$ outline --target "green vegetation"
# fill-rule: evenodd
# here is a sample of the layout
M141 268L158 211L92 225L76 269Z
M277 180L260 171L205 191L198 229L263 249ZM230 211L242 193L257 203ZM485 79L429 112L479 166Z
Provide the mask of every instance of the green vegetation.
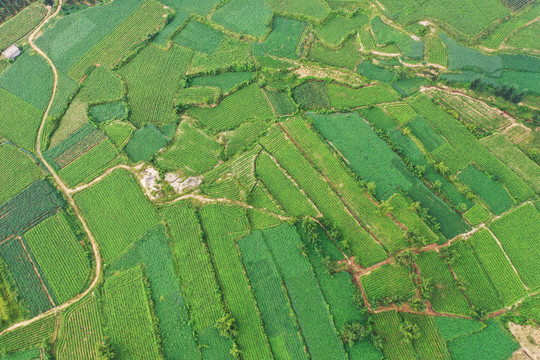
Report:
M265 0L231 0L217 10L212 16L212 20L237 33L261 37L265 35L268 29L268 25L272 17L272 12L265 2Z
M174 112L175 96L179 86L178 81L185 73L191 59L191 52L174 45L169 51L162 50L149 44L133 60L119 70L119 73L125 81L127 86L127 98L130 109L130 120L139 128L148 123L159 125L174 122L176 118Z
M272 31L261 45L262 48L269 54L275 56L294 59L297 58L296 51L297 45L300 39L300 37L306 25L304 22L280 16L276 16L273 20Z
M106 326L105 331L111 339L111 344L117 352L117 356L128 358L159 359L158 339L155 333L151 310L145 287L142 269L138 266L110 277L105 283L103 300L106 319Z
M4 202L42 176L42 172L39 167L35 164L32 158L26 154L18 150L15 146L4 145L0 147L0 172L2 175L0 178L0 204Z
M120 149L124 148L128 142L131 138L132 134L134 133L134 129L133 125L127 122L119 121L114 121L104 125L102 128L105 133L116 147Z
M36 108L12 94L0 88L0 118L3 120L0 123L0 136L8 138L17 145L30 150L34 149L37 132L41 122L41 112Z
M242 259L259 307L265 328L273 353L277 359L296 358L306 358L306 355L294 314L289 304L289 299L283 288L281 277L270 251L267 246L262 232L255 232L243 238L238 242L242 255Z
M374 307L377 307L379 302L384 302L385 298L394 299L407 300L413 297L415 288L409 274L409 269L406 267L397 265L385 265L367 275L363 276L361 280L369 301Z
M358 89L349 88L344 86L337 85L332 83L328 85L328 95L331 107L338 109L347 108L352 108L369 105L394 101L398 99L397 95L393 90L381 85L377 85L365 87Z
M312 270L308 259L302 255L298 247L301 241L292 225L285 224L278 227L269 229L264 232L266 243L271 252L282 277L290 298L292 307L296 314L308 350L313 358L321 358L346 359L347 355L339 338L327 304L324 298L315 275Z
M289 1L285 2L277 0L266 0L266 2L271 9L276 13L281 14L296 14L319 20L325 18L329 11L326 5L320 0L311 0Z
M400 32L383 22L379 16L371 20L371 26L376 39L379 44L386 44L386 45L394 43L398 46L402 53L407 57L414 59L423 59L424 55L424 43L421 41L415 40L405 34Z
M339 45L348 35L355 33L355 31L361 28L368 23L368 19L364 14L360 13L352 17L347 17L338 15L326 20L322 26L317 26L315 32L320 39L329 44L335 46Z
M136 181L130 173L125 170L116 170L95 185L78 193L74 197L87 220L90 229L100 245L105 261L109 262L117 256L131 243L136 240L159 221L156 212L142 193Z
M480 203L476 203L476 204L463 214L463 218L470 224L474 226L484 222L488 220L490 215L489 213Z
M209 56L213 54L223 38L223 33L195 20L191 20L174 38L174 42L184 47L200 52ZM199 41L196 39L203 39L203 41Z
M90 109L90 115L93 120L99 123L115 119L120 120L124 120L127 116L127 110L125 104L122 102L113 102L92 106Z
M250 118L268 119L274 116L267 100L262 91L255 83L227 97L217 106L213 108L195 108L189 111L189 114L200 120L203 125L208 127L212 130L231 130L245 121Z
M412 359L416 357L411 342L406 340L400 330L401 320L396 311L387 311L379 313L373 315L374 325L373 323L373 328L376 333L381 339L384 356L389 359Z
M238 208L220 205L205 205L200 212L202 225L206 233L206 238L213 262L216 268L217 275L223 294L224 300L231 315L238 323L238 331L237 340L243 351L243 356L247 359L257 359L270 357L271 351L263 329L262 322L242 264L237 252L235 241L246 234L249 225L244 211Z
M20 327L3 335L0 339L0 348L4 351L8 353L23 349L28 349L39 346L41 344L46 341L52 340L57 324L57 317L52 314L39 319L25 327Z
M59 303L65 302L83 291L90 275L90 265L84 250L77 240L64 215L62 214L56 216L50 217L39 224L25 234L25 238L34 256L57 299Z
M77 81L83 77L91 66L98 63L102 66L110 66L114 65L119 61L137 44L142 41L150 33L151 33L165 21L165 17L170 13L170 10L164 9L162 5L156 1L151 0L145 2L129 17L99 42L69 69L68 74L71 78Z
M38 25L46 14L46 8L39 2L28 7L0 26L0 50L2 51L23 37L28 33L36 26Z
M486 202L494 214L499 215L508 210L512 205L512 200L502 185L497 182L488 175L482 172L472 165L469 166L459 173L459 180L468 186Z
M540 284L540 274L535 270L534 261L539 255L540 249L534 245L540 235L540 215L536 209L532 204L527 204L496 220L490 227L493 233L502 245L504 250L519 273L524 283L530 288L537 288Z
M156 153L168 143L170 139L165 136L155 125L149 124L135 131L126 146L126 152L130 158L132 160L136 162L146 161L153 157Z
M175 170L179 169L188 174L199 174L213 168L217 163L221 148L217 141L187 121L183 121L178 128L178 134L171 146L157 157L156 162L160 167L166 170Z
M74 357L83 360L92 360L97 354L98 345L103 341L103 332L98 305L95 297L91 296L90 295L74 306L69 308L63 316L63 325L60 330L58 347L59 351L58 360L70 359Z

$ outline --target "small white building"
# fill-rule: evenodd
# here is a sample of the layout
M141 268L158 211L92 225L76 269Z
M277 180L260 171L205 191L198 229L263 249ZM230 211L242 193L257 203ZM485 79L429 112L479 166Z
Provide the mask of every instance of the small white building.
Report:
M12 60L19 56L21 53L20 49L15 45L12 45L2 52L2 55L6 57L7 59Z

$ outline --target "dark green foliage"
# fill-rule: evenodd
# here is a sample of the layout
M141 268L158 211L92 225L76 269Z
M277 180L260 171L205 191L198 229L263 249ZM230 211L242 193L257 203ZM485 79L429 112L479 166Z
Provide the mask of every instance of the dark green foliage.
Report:
M218 46L224 36L223 33L197 21L191 20L174 38L174 42L180 45L211 56Z
M153 156L162 148L165 146L170 139L161 132L155 125L149 124L140 129L135 132L125 148L126 152L131 159L136 162L149 160Z
M309 81L293 89L293 97L295 101L301 108L306 109L320 109L327 108L331 105L328 97L327 86L326 82Z

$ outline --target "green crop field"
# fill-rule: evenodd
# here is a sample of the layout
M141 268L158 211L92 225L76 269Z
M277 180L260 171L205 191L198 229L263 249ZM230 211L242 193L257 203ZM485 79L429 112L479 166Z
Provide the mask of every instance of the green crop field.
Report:
M170 11L166 9L158 2L150 0L143 3L144 4L109 34L98 43L75 64L69 70L68 75L73 79L77 81L81 79L86 73L90 67L97 63L103 66L111 66L115 64L146 36L162 24Z
M174 45L168 52L152 46L148 46L132 61L118 72L126 82L128 103L130 108L130 119L138 128L148 123L159 125L174 122L174 101L178 86L179 79L184 75L191 59L191 52Z
M203 131L199 129L187 122L183 122L178 128L179 133L170 147L163 153L157 157L156 162L162 168L168 170L174 170L179 169L188 174L199 174L213 168L218 163L218 156L221 150L221 147L216 140L208 135Z
M207 205L201 209L201 220L205 233L212 259L217 271L217 277L222 290L224 299L232 316L238 319L240 330L238 334L238 341L245 350L244 357L248 359L257 359L269 357L271 353L269 345L263 329L262 321L256 308L255 300L236 249L235 241L246 234L246 229L249 225L246 215L241 209L219 205Z
M294 314L290 306L288 297L283 288L281 277L266 243L262 232L255 232L243 238L238 242L242 255L242 260L252 286L273 353L282 358L306 358L304 346Z
M453 271L456 277L465 282L465 287L464 292L471 304L475 307L483 310L489 312L496 310L502 307L501 302L497 299L497 294L489 278L484 272L480 263L466 242L453 243L449 248L451 251L455 251L456 259L451 265Z
M468 242L490 279L504 305L508 305L514 300L524 293L525 289L518 275L509 262L500 246L488 230L481 230L473 235Z
M46 14L46 8L40 4L35 4L30 6L0 26L0 50L4 50L12 44L15 43L22 38L36 26L38 25Z
M540 234L540 215L536 209L532 204L527 204L517 209L495 221L490 227L494 234L500 242L504 250L517 270L524 283L531 288L537 288L540 284L540 277L537 271L535 271L534 260L538 255L539 249L535 244Z
M172 242L171 247L176 271L182 281L184 292L193 322L193 327L198 335L198 340L203 356L210 358L225 354L232 345L230 341L220 336L218 331L214 326L217 320L224 315L224 304L218 289L217 281L207 246L203 240L197 212L186 203L180 203L163 209L162 215L168 224Z
M124 358L159 359L158 339L154 331L154 326L148 298L145 288L143 274L140 267L134 267L109 278L104 285L105 295L103 299L106 322L106 332L111 338L111 344L122 351L117 354Z
M120 254L128 245L139 238L145 232L159 221L155 210L144 196L136 181L130 173L124 170L117 170L100 181L97 185L76 194L75 198L77 202L88 221L89 226L100 245L106 260L110 261Z
M307 258L303 256L298 247L301 241L294 228L290 225L283 225L264 232L266 243L271 252L285 284L290 298L292 307L295 312L309 352L314 358L325 358L329 356L335 359L346 359L347 355L339 338L327 304L321 292L320 286Z
M0 177L0 203L4 202L42 176L42 172L29 156L18 150L12 146L0 146L0 172L2 173L2 177Z
M539 123L540 111L539 4L533 0L113 0L64 1L0 0L0 339L0 360L74 359L125 360L286 360L294 359L405 360L515 360L535 351L532 334L538 321L540 202Z
M512 200L502 185L494 180L488 175L482 172L472 165L461 171L458 177L460 181L461 181L468 186L486 202L494 214L500 215L502 213L508 210L512 205Z
M212 20L232 31L242 34L252 35L258 37L263 37L268 30L268 26L272 18L272 12L265 2L265 0L233 0L228 2L217 10L212 16Z
M58 347L60 350L58 358L63 360L75 357L82 360L91 359L96 356L98 344L103 341L103 332L98 305L95 297L89 296L67 312L63 314L63 318L62 327L59 334L59 343Z
M83 291L87 282L90 272L90 265L82 247L77 241L64 215L58 215L49 218L32 229L25 234L25 238L36 260L59 302L64 302L75 296Z
M456 314L469 315L469 306L464 296L456 284L452 274L446 263L442 259L437 252L432 251L419 254L417 261L417 265L422 279L430 279L431 283L435 285L430 301L435 311Z
M213 108L195 108L188 113L196 118L205 126L213 130L231 130L250 118L268 119L273 117L273 113L268 102L261 89L255 83L227 97L217 106Z

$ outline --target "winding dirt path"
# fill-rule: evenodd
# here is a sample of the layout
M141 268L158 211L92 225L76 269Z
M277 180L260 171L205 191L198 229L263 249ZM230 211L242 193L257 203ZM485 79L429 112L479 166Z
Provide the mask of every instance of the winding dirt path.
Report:
M76 215L81 222L91 244L93 253L95 260L95 272L93 281L85 291L68 301L43 313L38 315L34 318L17 323L0 332L0 336L6 333L25 326L52 314L56 314L79 300L91 292L98 282L101 272L101 256L99 252L98 246L92 233L91 233L85 220L72 197L68 187L62 181L50 164L46 160L43 156L41 150L41 140L44 127L55 97L58 85L58 73L56 68L50 58L38 47L34 43L34 39L48 21L53 18L60 12L63 0L59 0L57 8L54 12L44 19L42 23L33 31L29 37L29 43L33 50L46 60L53 72L53 85L51 97L47 107L43 115L42 121L38 131L36 142L36 152L40 160L44 164L72 207Z

